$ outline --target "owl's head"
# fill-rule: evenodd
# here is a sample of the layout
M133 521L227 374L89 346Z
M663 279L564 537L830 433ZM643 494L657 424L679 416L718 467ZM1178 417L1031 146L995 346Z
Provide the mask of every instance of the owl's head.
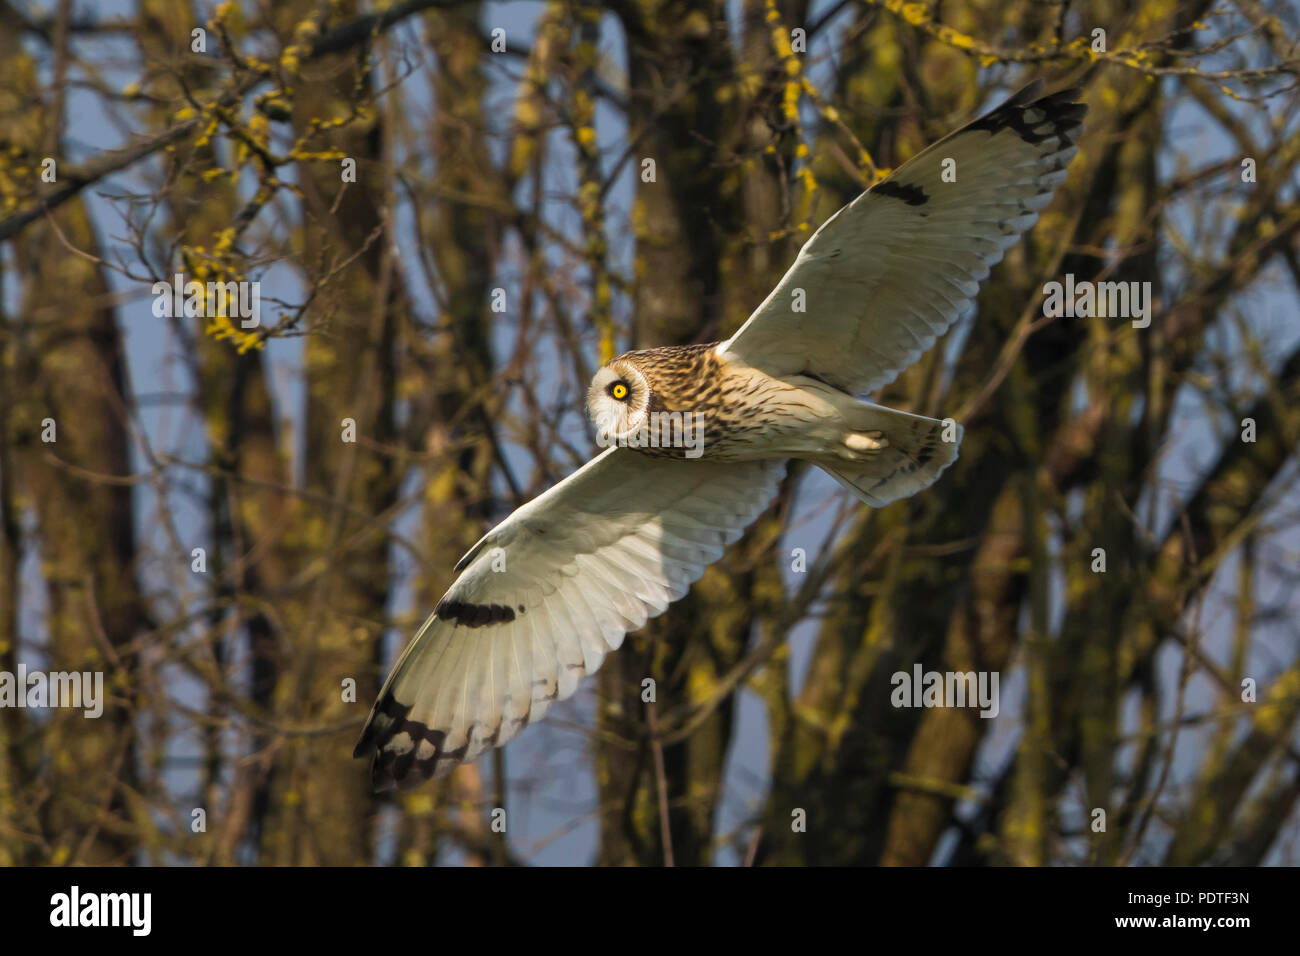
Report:
M652 390L648 380L635 364L625 358L616 358L597 371L587 392L587 412L596 429L598 442L603 446L635 433L645 423L650 404Z

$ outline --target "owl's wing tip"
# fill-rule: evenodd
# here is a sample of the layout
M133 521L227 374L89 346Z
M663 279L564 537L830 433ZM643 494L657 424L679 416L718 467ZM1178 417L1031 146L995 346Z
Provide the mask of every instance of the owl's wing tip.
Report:
M374 752L374 745L369 733L369 725L368 723L354 746L352 753L352 759L358 759L369 756Z
M1074 145L1084 117L1087 112L1087 105L1079 101L1080 88L1072 87L1041 96L1043 81L1036 80L970 124L966 129L983 131L994 135L1007 129L1032 146L1054 139L1063 148Z

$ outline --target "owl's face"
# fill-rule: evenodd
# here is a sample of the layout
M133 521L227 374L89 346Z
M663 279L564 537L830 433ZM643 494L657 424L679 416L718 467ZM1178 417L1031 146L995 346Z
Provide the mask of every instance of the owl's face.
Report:
M597 370L587 394L587 412L597 432L597 440L603 445L628 436L637 431L645 423L652 394L651 386L645 375L629 360L618 358Z

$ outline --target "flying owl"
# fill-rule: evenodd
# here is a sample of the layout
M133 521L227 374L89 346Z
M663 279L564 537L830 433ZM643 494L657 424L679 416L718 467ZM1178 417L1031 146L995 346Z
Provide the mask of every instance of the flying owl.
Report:
M397 661L370 714L353 755L371 755L375 788L411 787L505 743L570 695L630 633L678 599L773 500L788 459L812 461L870 506L880 507L926 488L957 458L961 427L862 400L893 380L974 306L979 281L1032 224L1065 177L1085 111L1075 89L1041 97L1036 83L916 156L838 211L806 242L790 270L735 335L725 342L628 352L596 372L585 403L605 451L489 531L458 563L454 582Z

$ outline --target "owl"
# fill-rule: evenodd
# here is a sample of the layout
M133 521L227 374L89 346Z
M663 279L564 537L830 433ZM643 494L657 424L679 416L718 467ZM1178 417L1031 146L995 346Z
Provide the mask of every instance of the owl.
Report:
M369 715L354 756L371 755L375 788L410 787L509 741L575 690L629 634L677 600L771 503L790 458L815 463L867 505L880 507L929 487L958 456L961 426L885 407L864 399L916 361L955 322L972 311L980 282L1034 221L1065 177L1085 111L1075 89L1041 97L1037 83L917 155L834 214L805 244L786 275L736 333L725 342L627 352L596 371L585 402L603 452L489 531L455 566L458 576L398 660Z

